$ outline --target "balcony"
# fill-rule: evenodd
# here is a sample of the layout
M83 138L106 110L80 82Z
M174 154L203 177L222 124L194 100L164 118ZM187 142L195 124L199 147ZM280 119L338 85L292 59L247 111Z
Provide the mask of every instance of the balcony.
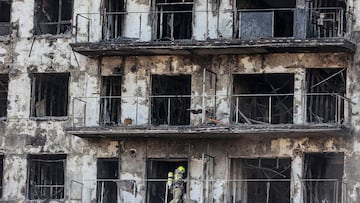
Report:
M192 11L188 6L181 10L154 10L147 12L112 12L84 14L76 14L76 22L75 43L70 44L75 52L91 57L104 56L153 55L161 55L178 54L182 55L199 54L213 55L220 54L239 54L274 53L291 52L295 53L306 52L344 52L353 53L356 45L347 38L350 32L348 24L353 17L341 7L311 8L300 10L296 8L256 9L220 10L216 21L208 16L213 15L212 11ZM219 20L232 22L229 25L220 25Z
M107 137L111 138L122 137L171 137L175 136L195 138L208 137L231 137L259 135L276 136L294 136L301 135L322 136L327 135L341 136L346 135L348 129L349 109L351 102L339 94L329 93L309 93L304 95L292 94L243 94L227 96L217 95L163 95L142 97L130 96L108 96L73 98L72 103L72 124L66 129L70 133L82 137Z

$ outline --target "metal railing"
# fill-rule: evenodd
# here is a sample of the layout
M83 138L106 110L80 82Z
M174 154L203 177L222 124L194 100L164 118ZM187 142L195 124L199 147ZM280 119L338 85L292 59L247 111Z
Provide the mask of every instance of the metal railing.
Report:
M342 37L345 35L347 22L350 18L350 14L346 12L343 8L339 7L328 7L326 8L315 8L309 9L309 23L308 21L309 29L309 33L308 33L310 37L318 38L331 37Z
M245 39L276 38L292 38L295 36L303 36L303 38L317 38L344 37L345 33L349 31L347 24L353 16L342 7L325 7L323 8L309 8L307 12L299 12L296 8L256 9L235 9L217 10L218 17L214 18L212 10L179 10L175 11L150 9L150 11L139 12L135 11L90 13L77 13L75 20L75 42L84 42L115 41L123 42L134 41L157 41L183 39L191 40L195 31L198 33L204 33L205 40L210 37L210 32L218 33L215 38L220 39L237 39L241 38ZM235 17L235 20L232 26L222 26L219 19L220 15L229 17L229 19ZM298 32L297 26L295 22L303 22L308 31L306 36ZM201 18L201 26L194 27L194 21ZM180 23L190 25L188 26L183 26L176 31L174 27ZM304 16L296 15L299 13L303 13ZM185 32L178 36L178 32ZM248 23L250 18L252 24ZM184 21L184 17L189 19ZM227 34L218 34L220 33L229 33Z
M169 95L147 96L110 96L88 97L76 97L72 99L72 127L123 126L176 125L194 125L193 120L200 121L199 125L221 120L229 125L239 123L255 125L258 124L293 124L295 116L301 116L304 121L302 124L333 124L340 125L344 124L349 113L349 108L350 101L343 96L333 93L309 93L304 95L290 94L249 94L227 95ZM230 118L217 118L216 114L224 114L221 112L230 112ZM302 105L295 112L294 103L295 103ZM221 102L225 102L227 107L219 108Z
M299 194L291 194L292 182L298 180L284 179L225 179L209 179L202 177L198 179L186 178L183 198L187 200L203 203L210 203L215 201L215 197L214 190L217 190L217 197L227 203L246 202L270 202L287 203L291 202L292 195L300 196L302 203L328 202L335 203L347 203L348 199L348 193L346 185L342 180L334 179L299 179L301 189L295 192ZM141 202L158 202L169 203L172 199L171 189L168 184L166 179L154 179L106 179L86 180L82 182L82 187L89 187L88 193L81 193L81 197L76 200L81 200L90 199L91 191L96 191L96 198L98 203L109 202L108 200L112 200L112 202L119 202L122 192L126 192L129 201L133 198L135 202L140 202L139 200L136 201L138 194L144 197ZM190 194L190 190L201 190L201 192ZM317 185L318 189L309 187L311 185ZM221 186L222 191L218 191Z

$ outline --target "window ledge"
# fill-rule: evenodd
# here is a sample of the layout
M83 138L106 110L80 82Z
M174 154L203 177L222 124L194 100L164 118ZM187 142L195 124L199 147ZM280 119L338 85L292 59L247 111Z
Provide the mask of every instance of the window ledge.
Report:
M73 37L73 35L71 34L57 34L59 35L55 34L33 34L33 37L37 39L72 39Z
M31 120L40 121L65 121L69 119L69 117L67 116L44 116L40 117L30 117Z

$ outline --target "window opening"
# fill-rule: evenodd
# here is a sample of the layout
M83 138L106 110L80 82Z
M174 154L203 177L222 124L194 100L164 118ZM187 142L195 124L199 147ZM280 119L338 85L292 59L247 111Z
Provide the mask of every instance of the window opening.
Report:
M231 166L230 171L231 179L241 181L234 181L230 182L230 191L231 202L253 203L254 202L281 203L290 203L290 190L291 158L259 158L247 159L243 158L235 159L231 159Z
M157 25L156 30L157 28L156 34L157 33L156 39L163 40L191 39L192 35L192 20L193 0L156 0Z
M65 165L66 155L29 155L28 160L29 164L28 173L28 198L31 200L45 200L60 199L64 199L64 171Z
M121 81L121 76L103 76L102 78L101 101L101 123L104 125L117 125L121 123L121 85L122 79Z
M232 108L233 110L233 114L232 118L233 122L253 124L262 124L266 123L277 124L293 123L293 102L294 82L294 78L293 74L243 74L241 75L234 75L233 90L234 95Z
M186 125L190 124L190 105L191 97L190 99L191 89L191 75L166 76L158 75L152 75L152 109L151 107L152 114L152 118L151 120L153 125L159 125L163 124L172 125Z
M118 159L114 158L99 158L97 161L97 180L98 178L97 185L97 201L98 203L109 202L117 202L117 194L118 189L116 179L118 179L119 163Z
M7 102L8 90L8 83L9 79L8 74L0 74L0 118L5 118L7 115L7 108L8 100Z
M345 95L346 83L346 69L307 69L306 75L307 93L308 91L307 102L307 118L308 122L315 123L339 123L343 122L344 118L344 103L343 96Z
M304 163L304 174L305 180L303 183L304 194L304 198L305 202L315 202L313 203L322 202L341 202L341 196L342 180L344 168L344 153L309 153L305 154Z
M116 39L122 36L123 21L125 16L124 14L125 10L125 6L124 1L120 0L121 1L115 0L106 0L105 3L105 11L104 13L105 15L103 27L103 35L105 40Z
M36 117L56 116L58 117L63 116L67 116L68 104L68 91L69 79L70 73L37 73L32 75L32 83L31 112L31 116Z
M163 202L166 198L166 191L167 183L166 181L168 177L168 173L170 172L174 172L177 167L182 166L185 168L185 177L184 177L186 180L186 176L188 167L187 160L175 159L171 159L173 160L147 160L147 177L149 180L147 183L147 202ZM168 200L172 200L172 195L170 191L168 191L167 201ZM150 179L155 179L159 181L153 181ZM185 186L184 191L186 191L186 183Z
M72 26L73 0L35 0L35 34L39 35L40 34L51 34L55 35L62 34L67 34L72 32Z
M11 0L0 0L0 36L3 35L8 35L10 32L10 24L11 16Z
M234 33L240 36L240 38L247 39L267 38L276 37L292 37L294 34L294 12L296 4L296 0L280 0L276 1L270 0L237 0L236 3L237 9L235 17L235 31L239 29L239 33Z

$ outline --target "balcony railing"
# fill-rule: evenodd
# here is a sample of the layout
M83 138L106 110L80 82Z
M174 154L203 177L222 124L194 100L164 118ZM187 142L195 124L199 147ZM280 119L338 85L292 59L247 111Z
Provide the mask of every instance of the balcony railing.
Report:
M231 10L219 10L219 15L231 19L235 16L235 20L233 25L227 26L222 25L211 17L213 13L212 11L192 11L186 10L170 11L158 11L154 10L142 12L114 12L92 13L81 13L76 15L75 30L75 36L76 42L90 42L113 41L121 42L136 41L147 41L178 40L193 40L195 32L196 34L205 38L199 40L206 40L209 38L222 39L251 39L284 38L298 38L303 39L344 37L345 33L349 31L347 24L352 16L341 7L321 8L307 9L309 12L302 12L302 17L297 9L293 8L265 9L243 9L235 11ZM305 30L298 30L299 23L305 25L308 34L304 34ZM180 23L190 25L183 28L174 27ZM214 37L210 32L217 33ZM184 17L190 18L185 22ZM190 11L195 15L188 15ZM174 35L175 31L178 36ZM185 32L182 34L177 32Z
M94 127L129 126L145 126L172 125L176 126L185 125L195 126L216 122L228 125L247 124L247 125L266 124L321 124L344 125L348 117L349 111L345 108L350 106L350 101L342 96L334 93L309 93L304 95L290 94L243 94L227 96L223 95L167 95L136 97L138 96L107 96L74 98L72 101L72 127ZM305 123L296 123L294 118L301 116ZM227 115L232 115L227 118L217 118L217 115ZM296 111L294 108L294 102L301 106Z
M279 203L286 202L291 202L292 197L290 191L292 181L298 180L284 179L211 179L203 177L199 179L186 178L185 186L184 198L189 199L194 198L200 202L210 202L215 198L214 193L215 185L223 185L222 198L225 203L232 203L243 201L248 202L252 200L255 202L265 202L270 199ZM91 198L90 191L94 190L90 188L82 188L92 185L97 185L97 201L101 202L110 197L117 198L121 192L118 188L122 188L128 194L128 198L136 198L137 195L147 193L148 198L146 202L151 202L150 194L160 199L164 202L168 202L172 199L171 192L167 183L168 179L108 179L84 180L84 182L72 181L71 184L73 188L69 191L88 191L70 195L70 200L84 201ZM300 194L301 203L320 202L347 203L348 197L347 185L339 179L299 179L301 190L296 191ZM193 186L200 190L200 193L196 194L191 198L189 192ZM104 185L111 185L116 188L110 191L114 193L109 195L110 189ZM317 185L317 187L310 187L310 185ZM256 188L256 192L250 190ZM219 192L217 196L219 198Z

